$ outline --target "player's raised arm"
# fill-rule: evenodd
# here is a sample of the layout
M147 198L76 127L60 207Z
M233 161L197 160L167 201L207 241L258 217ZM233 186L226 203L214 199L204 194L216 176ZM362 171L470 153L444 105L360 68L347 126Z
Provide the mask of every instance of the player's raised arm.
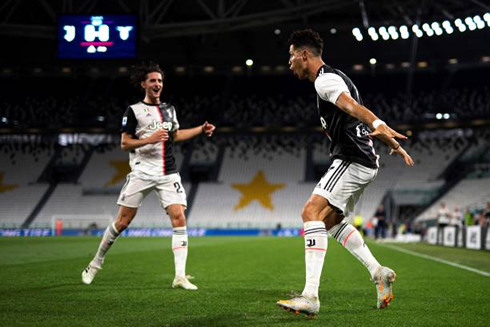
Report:
M206 121L204 124L193 128L188 129L176 130L174 133L174 141L182 141L190 139L198 136L204 133L207 137L211 137L213 133L216 128L213 124L209 123Z
M386 144L391 147L390 155L395 154L399 154L407 165L412 166L414 165L413 159L410 156L396 140L396 138L403 139L408 139L405 135L397 132L390 127L367 108L365 106L361 105L346 92L342 92L338 97L335 103L336 106L348 114L354 117L367 125L374 131L368 135L378 138Z

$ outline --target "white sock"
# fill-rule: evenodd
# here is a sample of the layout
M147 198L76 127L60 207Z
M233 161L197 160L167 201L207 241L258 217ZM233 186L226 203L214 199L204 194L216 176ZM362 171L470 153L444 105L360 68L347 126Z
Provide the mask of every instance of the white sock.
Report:
M91 265L100 268L102 267L106 253L109 250L120 234L117 230L113 221L106 229L96 254L93 260L92 259Z
M175 277L186 277L185 273L186 263L188 251L188 237L186 227L179 227L173 228L172 245L172 249L174 254L175 270Z
M320 279L324 262L324 260L328 245L328 235L323 222L319 221L310 221L304 223L305 254L306 274L306 280L305 287L302 293L304 295L312 297L318 297L318 291L320 283Z
M333 237L341 244L362 263L364 264L373 278L375 271L381 266L378 262L374 257L369 249L365 243L361 235L354 226L343 221L340 223L334 226L328 231L329 235Z

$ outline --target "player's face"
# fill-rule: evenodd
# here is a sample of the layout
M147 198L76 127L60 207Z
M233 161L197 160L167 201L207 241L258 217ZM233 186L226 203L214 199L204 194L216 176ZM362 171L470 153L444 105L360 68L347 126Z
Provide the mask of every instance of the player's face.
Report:
M294 72L292 73L300 79L306 79L307 77L307 67L305 58L306 58L305 50L303 49L295 49L294 45L290 45L289 56L289 62L290 70Z
M147 96L154 99L159 98L163 87L163 83L162 76L159 72L152 72L148 74L147 73L147 77L145 81L143 81L141 85L145 91Z

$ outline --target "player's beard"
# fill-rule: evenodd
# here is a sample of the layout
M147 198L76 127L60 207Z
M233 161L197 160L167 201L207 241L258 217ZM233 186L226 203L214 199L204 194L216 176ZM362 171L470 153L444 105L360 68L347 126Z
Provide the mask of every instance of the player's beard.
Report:
M293 67L292 72L293 70L293 75L300 80L303 80L307 78L307 76L306 72L301 69L302 68L298 68L294 69Z
M303 80L307 78L305 73L304 75L304 72L300 71L298 71L296 72L295 70L294 74L299 80Z

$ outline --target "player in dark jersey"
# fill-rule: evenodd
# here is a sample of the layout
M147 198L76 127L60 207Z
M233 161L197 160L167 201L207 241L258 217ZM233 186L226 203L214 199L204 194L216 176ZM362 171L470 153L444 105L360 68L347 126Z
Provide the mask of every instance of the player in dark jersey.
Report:
M377 308L385 308L393 298L392 287L396 274L391 268L381 266L371 253L357 229L344 220L353 209L364 189L376 177L378 166L378 157L373 149L372 137L377 137L392 148L390 154L399 154L408 166L413 166L413 160L394 138L407 139L404 135L394 131L362 104L362 100L356 87L344 73L325 64L322 59L323 41L317 32L308 29L293 32L289 41L289 65L295 76L301 79L306 79L314 83L317 94L318 110L322 127L331 144L330 150L333 163L316 187L303 209L302 217L304 224L305 240L306 283L302 294L291 299L278 301L278 305L289 311L300 312L313 316L319 312L320 305L318 294L321 273L327 248L327 233L340 243L365 265L376 285L378 295Z
M135 216L139 207L144 199L151 191L155 191L162 206L169 216L173 227L172 248L174 254L175 270L175 277L171 287L178 287L190 290L197 290L196 286L190 283L185 273L185 269L188 249L188 241L185 216L184 211L187 205L185 190L182 185L173 154L173 142L187 140L203 134L209 137L213 134L215 126L206 122L202 125L193 128L180 130L174 105L160 101L160 97L163 85L164 74L158 65L150 63L138 66L133 70L132 80L136 87L141 88L145 93L144 100L130 106L126 111L123 117L122 124L121 149L130 152L130 163L131 171L118 199L120 210L117 219L107 227L97 252L93 259L82 273L82 282L89 285L102 266L106 254L119 235L127 228Z

